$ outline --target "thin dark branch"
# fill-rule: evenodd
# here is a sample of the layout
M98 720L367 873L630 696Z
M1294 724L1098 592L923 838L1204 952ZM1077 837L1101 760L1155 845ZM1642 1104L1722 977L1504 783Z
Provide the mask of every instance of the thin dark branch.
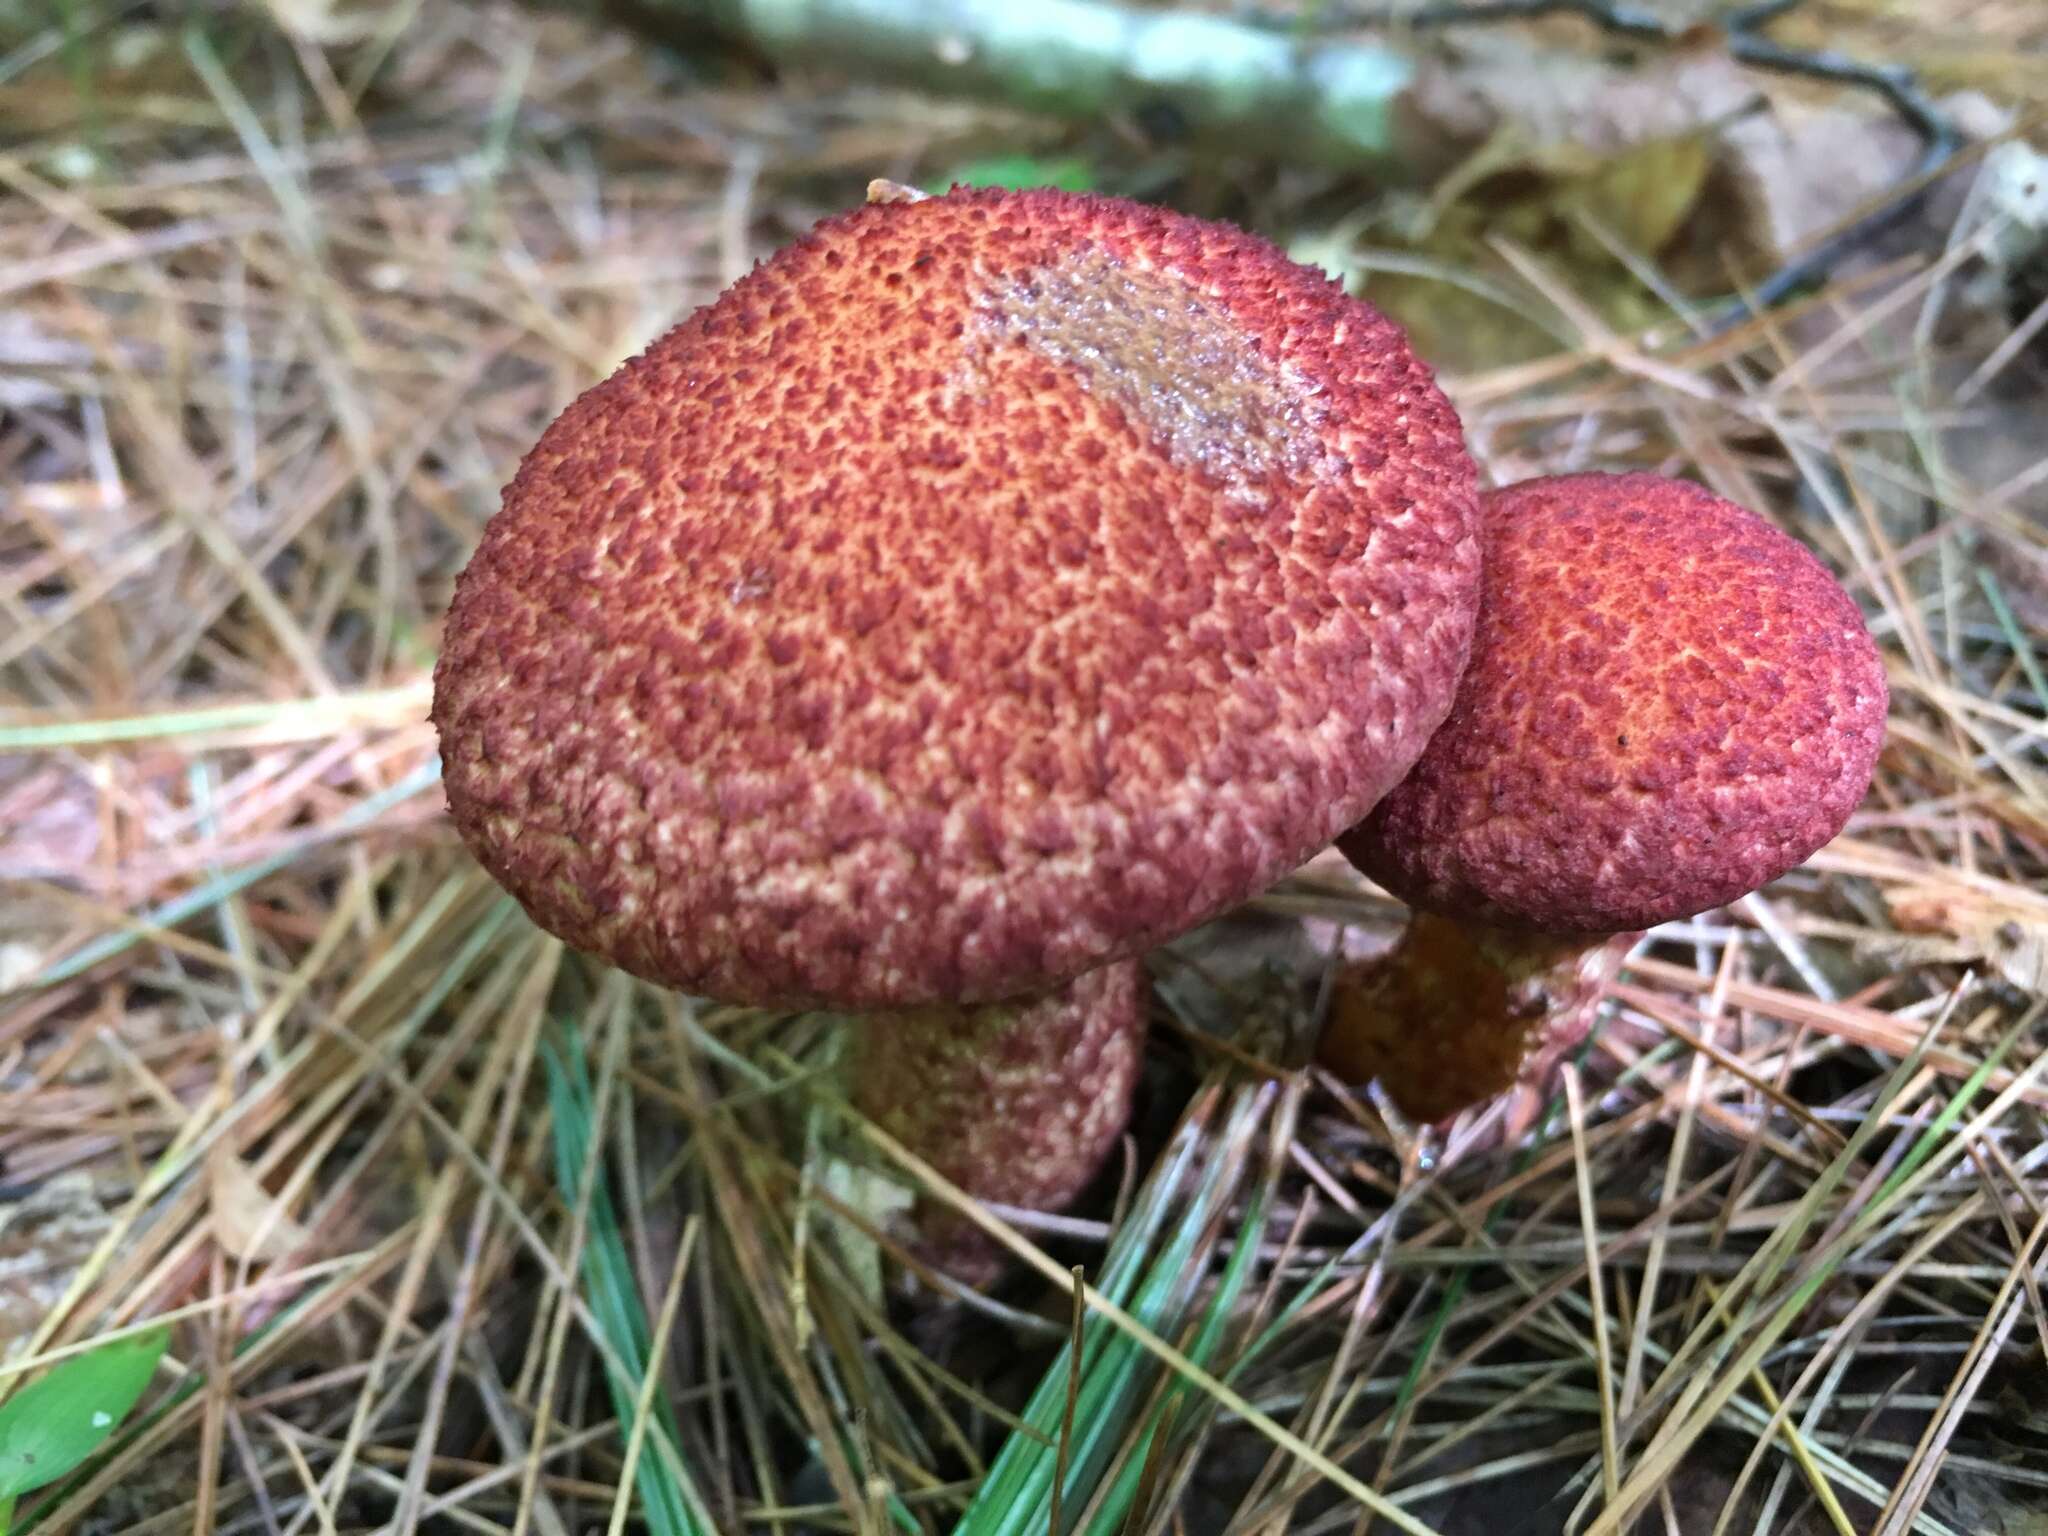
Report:
M1385 20L1413 28L1433 28L1517 20L1532 20L1558 15L1578 15L1607 32L1660 41L1672 41L1680 30L1655 13L1617 0L1474 0L1470 3L1432 4L1413 11L1386 14Z
M1755 67L1852 85L1878 94L1929 143L1952 137L1954 132L1943 113L1919 85L1915 73L1907 67L1864 62L1831 50L1796 50L1744 31L1729 31L1728 46L1735 59Z
M1722 25L1730 30L1749 31L1758 28L1799 7L1805 0L1756 0L1756 3L1738 7L1722 18Z

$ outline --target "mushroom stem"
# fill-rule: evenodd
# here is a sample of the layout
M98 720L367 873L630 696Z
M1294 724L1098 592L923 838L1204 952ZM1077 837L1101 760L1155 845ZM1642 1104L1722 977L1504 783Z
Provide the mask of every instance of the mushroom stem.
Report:
M1060 989L1032 998L971 1008L935 1006L870 1017L863 1029L854 1064L853 1099L859 1110L955 1185L979 1200L1038 1209L1064 1208L1088 1185L1125 1129L1141 1060L1146 1016L1143 967L1128 960L1090 971ZM963 1279L982 1283L1000 1270L1000 1257L972 1222L929 1198L917 1207L918 1249L925 1258Z
M1347 967L1339 976L1318 1058L1334 1074L1351 1083L1376 1079L1401 1111L1420 1121L1436 1123L1518 1084L1539 1085L1559 1059L1586 1037L1602 990L1632 946L1637 934L1591 935L1515 931L1418 911L1393 949L1383 956Z

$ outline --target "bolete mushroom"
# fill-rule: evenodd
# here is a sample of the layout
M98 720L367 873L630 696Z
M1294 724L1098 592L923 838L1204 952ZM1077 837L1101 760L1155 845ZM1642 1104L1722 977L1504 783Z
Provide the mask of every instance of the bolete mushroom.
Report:
M731 1003L873 1012L858 1058L859 1097L973 1191L1001 1189L1015 1157L1031 1158L1030 1194L1052 1205L1075 1193L1120 1131L1141 1016L1132 970L1098 974L1254 894L1364 814L1406 772L1449 707L1478 602L1477 492L1456 415L1394 325L1266 243L1229 227L1099 196L979 190L923 199L891 191L817 226L568 407L524 461L455 589L433 701L454 821L475 855L545 929L648 980ZM930 1075L988 1033L961 1010L1002 1003L1011 1066L1064 1083L1022 1091L1008 1065L983 1077L993 1103L969 1110L966 1075ZM1091 998L1118 1046L1051 1053L1020 1045L1020 1030ZM1057 1168L1051 1144L1086 1137Z
M1377 1079L1404 1112L1430 1122L1499 1093L1582 1039L1603 978L1641 930L1730 903L1799 864L1838 833L1869 786L1882 740L1888 699L1883 663L1852 599L1807 549L1748 511L1691 484L1640 473L1539 478L1487 494L1483 506L1485 573L1479 626L1452 712L1410 775L1338 844L1359 868L1416 910L1393 952L1341 976L1319 1058L1346 1080Z
M962 1007L943 1003L872 1018L872 1040L853 1083L856 1108L916 1152L949 1181L989 1203L1052 1210L1064 1207L1087 1185L1125 1130L1142 1064L1148 993L1144 963L1128 959L1102 966L1051 992L1011 1002ZM999 1273L1001 1253L971 1221L935 1203L919 1212L919 1250L931 1262L959 1278L982 1281Z

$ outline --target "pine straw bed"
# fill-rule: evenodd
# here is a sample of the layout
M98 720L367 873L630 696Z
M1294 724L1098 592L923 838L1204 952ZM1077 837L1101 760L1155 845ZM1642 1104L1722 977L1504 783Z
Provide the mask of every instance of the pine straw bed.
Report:
M1071 1217L980 1212L1020 1263L986 1298L914 1277L888 1223L922 1173L838 1100L839 1021L703 1007L605 975L532 929L461 852L441 817L426 706L436 615L516 456L574 393L875 174L929 179L967 155L1036 142L1045 126L885 93L693 86L626 35L423 0L321 46L229 12L186 30L87 7L5 56L0 167L0 676L0 1396L64 1355L168 1318L173 1342L150 1397L97 1461L20 1509L20 1528L156 1531L715 1531L1799 1531L2040 1532L2048 1504L2048 1068L2039 1021L2048 927L2042 655L2039 407L2019 355L1981 376L2003 337L1888 331L1844 289L1719 338L1613 336L1573 303L1569 272L1524 272L1580 343L1542 361L1448 381L1495 478L1595 463L1688 472L1781 518L1843 572L1888 650L1896 711L1879 787L1840 841L1759 898L1655 935L1613 990L1606 1024L1519 1141L1491 1109L1430 1143L1301 1066L1333 952L1391 935L1399 909L1329 859L1157 960L1153 1051L1125 1161ZM1119 183L1287 235L1311 226L1328 185L1130 166ZM1929 55L2011 65L2012 6L1927 34ZM1888 313L1923 314L1952 269L1918 262Z

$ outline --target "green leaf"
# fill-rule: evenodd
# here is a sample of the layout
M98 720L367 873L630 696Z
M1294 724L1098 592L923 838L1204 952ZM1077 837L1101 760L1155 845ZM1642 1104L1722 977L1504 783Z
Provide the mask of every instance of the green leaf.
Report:
M1096 178L1092 167L1078 156L1043 159L1027 155L1002 155L970 161L955 168L946 180L952 184L1016 189L1051 187L1071 192L1090 191L1096 186Z
M0 1406L0 1500L9 1500L49 1484L78 1467L104 1443L141 1397L166 1349L169 1330L160 1328L116 1341L66 1361Z

